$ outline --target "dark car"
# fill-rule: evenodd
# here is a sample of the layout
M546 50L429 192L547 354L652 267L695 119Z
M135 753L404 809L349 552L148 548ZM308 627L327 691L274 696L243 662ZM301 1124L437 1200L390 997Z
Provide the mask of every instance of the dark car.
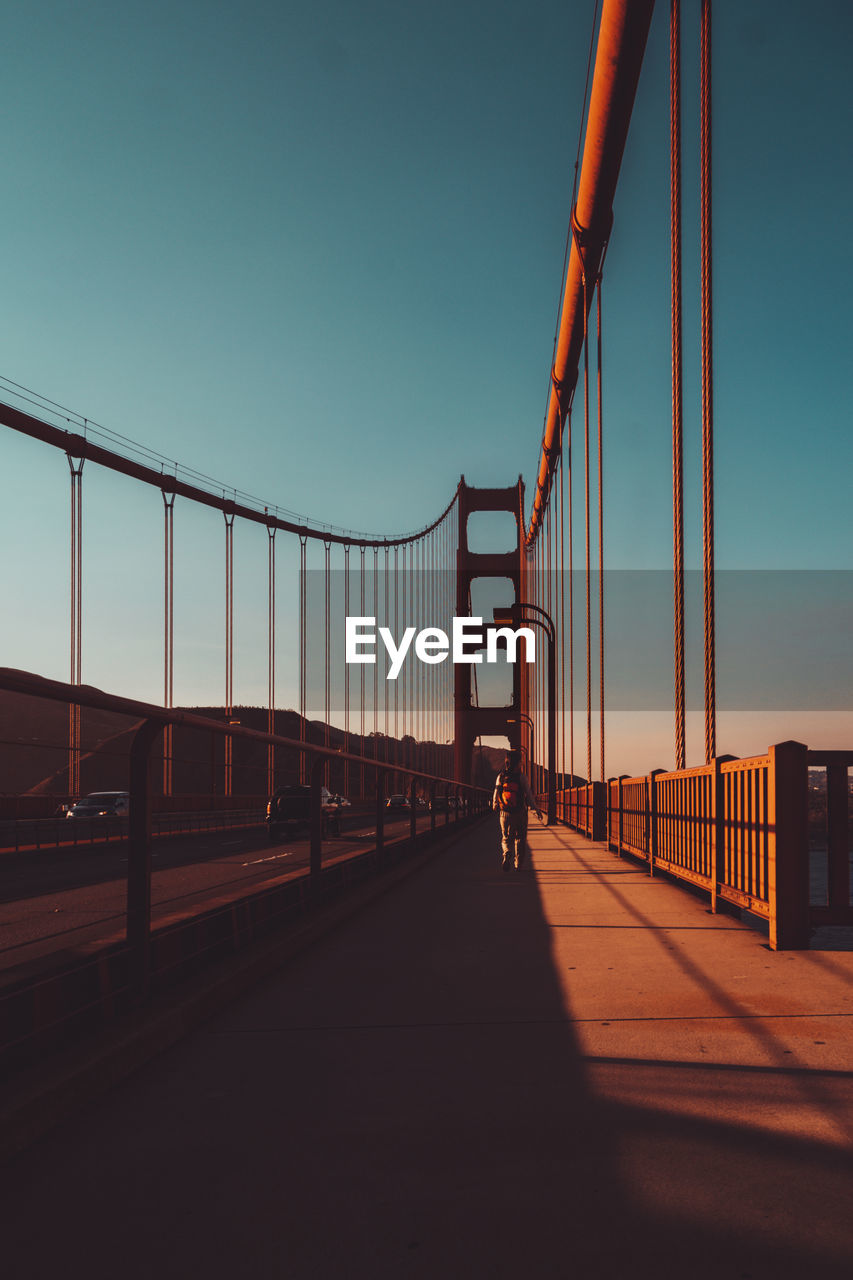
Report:
M105 791L91 793L79 800L68 808L65 815L69 819L92 819L114 817L126 817L129 813L129 793L125 791Z
M386 809L407 810L410 808L409 800L407 796L403 794L395 794L390 796L386 803Z
M268 801L266 819L270 841L281 835L292 835L301 828L307 828L310 824L310 808L311 788L306 785L295 784L279 787ZM338 819L339 807L324 786L322 790L322 835L339 833Z

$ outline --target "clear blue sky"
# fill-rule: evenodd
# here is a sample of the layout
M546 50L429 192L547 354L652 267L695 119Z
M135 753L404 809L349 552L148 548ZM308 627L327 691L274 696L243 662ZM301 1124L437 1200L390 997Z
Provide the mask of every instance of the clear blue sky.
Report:
M33 1L5 12L2 98L5 143L0 373L169 456L273 503L351 528L395 533L429 522L463 473L472 484L504 484L536 475L593 3L353 3L50 2ZM850 296L853 291L849 86L853 80L853 9L848 3L718 3L714 6L715 386L718 563L723 567L851 568ZM665 568L670 561L667 3L658 4L622 173L605 279L606 559L613 568ZM160 499L87 471L85 680L118 690L128 654L139 672L128 692L156 698L159 684ZM4 547L3 596L23 603L3 629L4 661L62 677L67 673L67 469L63 457L2 433ZM697 111L698 3L684 4L686 364L688 556L699 564ZM205 647L218 673L220 523L186 517L178 528L178 698L201 700ZM238 698L263 701L265 547L245 537L238 560Z

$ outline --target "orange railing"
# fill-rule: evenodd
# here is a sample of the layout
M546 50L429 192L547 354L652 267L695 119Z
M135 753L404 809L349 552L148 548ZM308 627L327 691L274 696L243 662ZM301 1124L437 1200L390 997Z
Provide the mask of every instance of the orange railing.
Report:
M808 820L810 847L824 865L812 888L809 918L814 925L853 925L853 908L851 904L851 855L853 851L853 751L816 751L808 751L809 769L825 772L822 786L810 787ZM811 803L813 798L818 802L814 810Z
M587 835L592 839L602 839L604 834L603 817L605 811L604 786L600 783L591 783L575 788L556 792L556 810L558 819ZM544 793L536 800L544 811L548 796Z
M744 759L719 757L706 766L672 772L653 771L649 775L612 779L606 784L588 784L558 793L558 816L566 824L593 839L605 840L614 851L644 860L653 875L657 869L708 891L714 911L721 900L766 919L773 948L806 948L811 927L818 924L853 924L850 884L849 818L850 791L849 770L853 768L853 752L812 752L801 744L789 742L771 747L767 754ZM826 768L826 803L821 854L826 863L826 902L810 904L809 821L809 766Z

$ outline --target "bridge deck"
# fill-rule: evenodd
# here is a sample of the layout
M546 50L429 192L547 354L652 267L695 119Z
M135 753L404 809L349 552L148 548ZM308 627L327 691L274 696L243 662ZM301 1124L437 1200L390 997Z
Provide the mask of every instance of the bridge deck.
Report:
M253 992L11 1162L4 1172L4 1257L15 1280L78 1269L89 1277L329 1277L708 1276L850 1276L853 1257L851 1138L853 1134L853 953L772 953L761 936L730 916L710 916L706 902L567 832L532 829L533 867L517 875L499 871L494 828L489 822L374 902Z

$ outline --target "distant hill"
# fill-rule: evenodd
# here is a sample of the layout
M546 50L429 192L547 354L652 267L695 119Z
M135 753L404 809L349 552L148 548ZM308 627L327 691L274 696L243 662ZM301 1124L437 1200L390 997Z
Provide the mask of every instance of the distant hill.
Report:
M50 797L59 802L68 796L68 707L61 703L0 691L0 796ZM140 722L125 716L83 708L81 714L81 792L126 788L128 755L133 736ZM223 789L225 740L220 736L176 726L173 739L173 794L220 795ZM372 758L375 750L380 760L414 766L417 753L429 752L435 772L449 776L453 769L452 746L446 744L418 746L412 737L398 739L349 734L349 751ZM232 793L263 795L267 789L267 744L233 739ZM355 793L361 784L360 766L331 761L328 785L334 791ZM506 752L486 746L475 752L476 783L490 787ZM332 725L327 729L323 722L309 721L306 736L311 743L344 749L344 731ZM236 707L231 717L242 725L265 733L268 726L267 708ZM298 774L298 752L276 750L276 783L295 781ZM300 740L300 716L293 710L276 711L274 729L279 736ZM222 706L180 708L212 720L224 720ZM153 777L155 795L162 790L162 770L155 767ZM368 767L364 783L371 790L373 781Z

